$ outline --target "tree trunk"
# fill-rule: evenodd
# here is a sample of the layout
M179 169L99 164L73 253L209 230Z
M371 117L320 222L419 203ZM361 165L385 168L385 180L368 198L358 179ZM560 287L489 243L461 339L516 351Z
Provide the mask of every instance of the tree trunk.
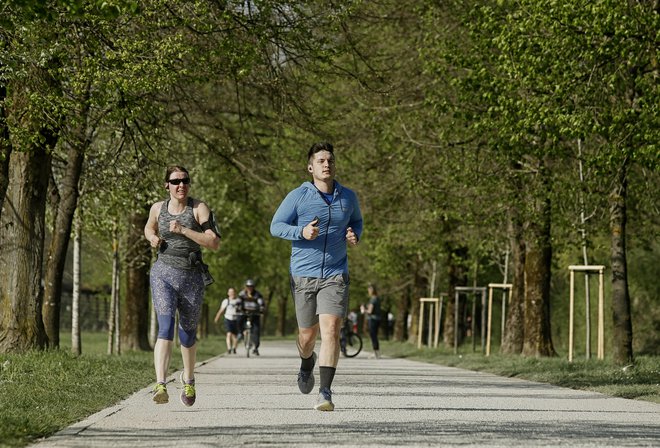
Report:
M116 234L116 229L113 233L113 255L111 289L111 298L108 316L108 341L107 354L110 355L117 352L117 343L116 345L115 335L118 331L117 324L116 326L117 318L116 314L118 309L119 293L118 282L119 274L119 260L118 247L119 243Z
M0 85L0 213L2 213L3 206L9 182L9 169L10 157L12 150L7 123L7 114L4 105L6 97L6 85Z
M409 294L406 292L402 292L398 297L396 304L395 324L394 325L393 340L399 342L407 341L407 325L410 302L409 299Z
M529 234L527 241L525 260L525 307L524 314L525 324L524 333L523 356L556 356L551 337L550 312L550 289L552 252L551 241L551 210L546 175L543 167L540 167L541 184L538 190L540 197L534 201L535 205L533 220L528 227Z
M261 319L261 333L265 333L267 326L267 322L269 321L271 313L270 312L270 305L273 297L276 291L275 287L269 290L268 296L264 298L265 304L264 311L263 315Z
M151 349L148 338L149 324L149 271L151 255L151 247L143 235L143 230L149 216L145 213L134 213L129 218L126 248L126 285L125 304L122 308L122 313L120 338L122 347L129 350L142 350L147 351Z
M413 263L413 283L411 289L411 308L410 306L411 321L410 330L408 336L408 342L417 344L418 332L423 329L419 329L420 303L419 299L426 296L428 292L428 282L426 277L421 274L421 270L422 262L418 257L417 261Z
M619 365L633 363L633 353L632 344L633 334L629 291L628 287L626 249L626 227L627 213L626 209L628 160L626 159L616 178L616 183L610 197L611 260L612 272L612 296L613 318L613 359Z
M50 153L45 144L22 152L16 152L11 155L9 175L9 184L2 214L0 218L0 246L2 254L0 258L0 352L4 353L44 347L46 340L41 313L41 307L43 291L41 286L44 238L46 193L51 160ZM46 136L46 144L53 141Z
M525 280L524 276L525 262L525 243L523 237L523 226L519 209L513 204L509 209L508 231L511 250L511 263L513 272L512 285L509 298L505 320L505 330L502 341L501 352L507 354L519 354L522 352L524 339L524 328Z
M115 281L115 287L114 316L114 346L116 355L121 355L120 334L120 273L118 269L117 274Z
M71 319L71 352L76 355L81 355L82 351L81 344L80 319L80 288L81 266L81 228L80 215L76 214L74 221L74 236L73 259L73 285Z
M7 97L7 91L6 82L0 83L0 213L1 215L9 183L9 169L10 157L12 150L12 146L10 140L10 134L7 120L8 112L5 106L5 102ZM0 36L0 46L3 51L9 50L6 36L3 32ZM3 71L3 64L0 60L0 71Z
M78 131L82 141L74 142L67 152L67 168L62 180L57 208L54 212L54 226L48 254L45 279L44 301L42 310L44 326L48 339L48 344L54 348L59 348L60 316L61 304L62 282L74 214L78 203L79 191L79 180L81 176L85 149L88 145L88 140L84 137L85 129Z
M448 347L454 347L455 331L455 290L456 286L466 286L467 282L467 277L465 268L465 264L468 254L468 250L465 246L457 247L453 246L449 242L447 245L447 264L448 284L446 306L444 314L444 321L443 342ZM462 341L465 329L464 324L460 318L458 331L459 339L459 345ZM465 299L462 303L461 310L465 305ZM460 311L459 315L464 315Z

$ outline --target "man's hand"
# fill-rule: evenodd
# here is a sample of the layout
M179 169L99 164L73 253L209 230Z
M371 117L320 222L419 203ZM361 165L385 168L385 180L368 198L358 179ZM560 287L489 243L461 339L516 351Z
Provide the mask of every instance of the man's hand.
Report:
M313 221L303 228L302 236L307 240L313 240L317 238L319 233L319 226L318 228L319 218L315 217Z
M359 243L357 236L351 227L348 227L346 233L346 240L351 246L355 246Z

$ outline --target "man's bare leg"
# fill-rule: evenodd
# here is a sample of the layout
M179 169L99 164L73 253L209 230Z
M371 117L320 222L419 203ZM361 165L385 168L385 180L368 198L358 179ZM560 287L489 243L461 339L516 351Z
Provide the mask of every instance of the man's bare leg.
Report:
M342 318L338 316L327 314L319 315L319 322L321 337L321 345L319 357L319 366L337 367L340 349L339 337L341 326Z

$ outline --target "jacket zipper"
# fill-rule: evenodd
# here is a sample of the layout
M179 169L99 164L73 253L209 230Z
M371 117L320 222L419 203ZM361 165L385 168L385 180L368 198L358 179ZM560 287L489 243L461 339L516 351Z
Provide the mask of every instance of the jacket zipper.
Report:
M328 232L329 227L331 218L332 218L332 211L331 204L329 204L328 207L328 221L326 227L325 235L324 237L323 258L321 270L321 278L324 278L324 272L326 253L327 246Z
M324 203L326 203L328 207L328 222L326 226L326 230L324 238L324 242L322 262L321 269L321 277L319 278L324 278L324 274L326 254L328 234L328 230L330 225L330 221L332 217L332 204L335 198L334 194L330 203L327 203L324 196L320 190L316 188Z

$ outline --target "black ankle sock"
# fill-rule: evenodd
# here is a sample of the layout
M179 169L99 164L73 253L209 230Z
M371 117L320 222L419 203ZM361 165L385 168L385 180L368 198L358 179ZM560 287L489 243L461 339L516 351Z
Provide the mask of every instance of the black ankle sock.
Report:
M305 358L307 359L301 357L301 369L305 371L310 371L313 369L314 365L314 355L312 354L309 358Z
M336 372L336 368L327 366L320 366L319 371L320 369L320 389L326 388L330 389Z

